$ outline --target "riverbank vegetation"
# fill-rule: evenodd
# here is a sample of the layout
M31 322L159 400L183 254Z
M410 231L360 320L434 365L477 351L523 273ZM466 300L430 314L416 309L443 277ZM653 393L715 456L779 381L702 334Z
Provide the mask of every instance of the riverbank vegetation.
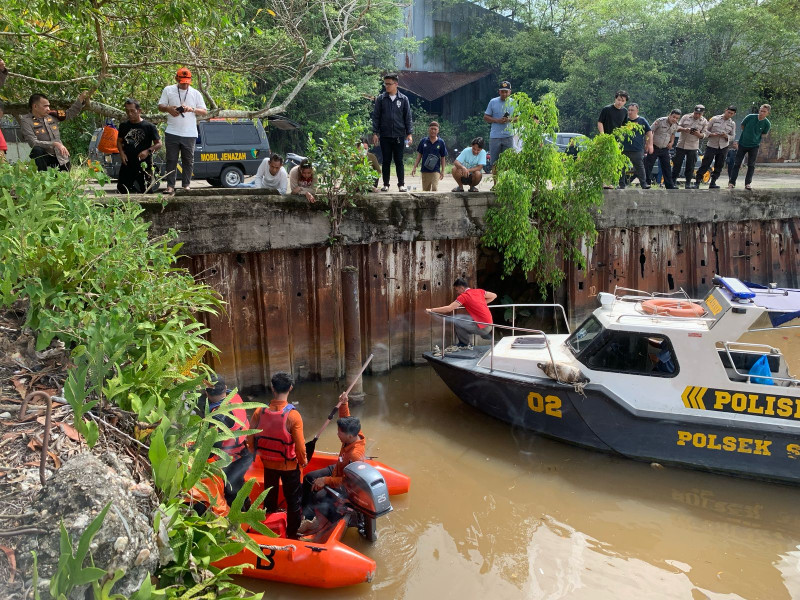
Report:
M62 431L73 432L74 439L91 449L103 435L105 452L112 436L118 448L135 461L134 470L146 485L154 488L157 508L152 515L153 536L162 536L164 545L161 564L152 581L143 583L152 598L241 597L247 594L229 580L236 569L216 569L211 563L248 545L259 555L259 551L241 529L243 523L268 534L260 521L265 517L258 501L247 512L239 509L253 485L245 485L227 518L208 511L200 517L188 506L185 495L206 477L219 476L230 459L212 445L233 435L224 425L196 413L196 391L211 372L200 358L215 348L202 337L206 330L197 317L220 312L224 305L215 292L175 264L181 246L175 243L175 233L151 240L138 204L105 197L101 190L89 190L89 170L37 172L33 163L0 164L0 307L20 315L22 329L36 344L28 351L41 358L56 350L68 356L62 402L71 407L72 417L63 416ZM113 592L111 581L125 575L98 569L85 571L67 543L62 545L62 560L48 584L52 598L66 597L77 581L84 584L95 582L108 598ZM21 395L35 388L36 373L29 369L13 383ZM86 554L87 541L72 540L78 554ZM107 557L92 556L94 564L100 568ZM215 453L222 459L212 464L207 461ZM231 409L223 403L219 410L230 415ZM22 435L23 460L26 452Z
M549 136L552 140L559 129L559 116L555 97L549 93L536 103L524 93L517 93L510 98L514 119L511 126L521 145L519 152L508 150L501 154L496 163L495 203L487 210L486 221L487 230L482 240L487 247L500 249L503 257L504 271L507 276L519 267L537 282L544 297L548 286L556 287L564 280L563 261L573 261L579 265L586 265L582 246L592 247L597 235L593 212L603 204L603 183L617 181L627 162L614 135L605 134L576 140L581 151L576 154L559 152L555 144L543 142ZM631 132L620 128L619 135Z

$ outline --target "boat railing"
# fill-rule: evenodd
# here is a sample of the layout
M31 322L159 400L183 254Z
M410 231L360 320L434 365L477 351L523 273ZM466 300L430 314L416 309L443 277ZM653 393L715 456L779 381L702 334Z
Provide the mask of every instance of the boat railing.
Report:
M543 303L527 303L525 304L510 304L488 305L490 310L504 308L504 309L511 308L512 310L512 318L511 320L512 336L515 329L516 311L517 308L550 308L559 309L563 318L567 333L571 333L571 331L564 306L556 303L551 304Z
M777 381L786 382L790 384L795 384L800 383L800 379L790 375L787 377L781 377L772 373L769 375L752 375L748 372L740 372L735 365L731 352L732 348L734 352L738 350L749 351L754 350L759 353L763 353L766 349L766 354L782 356L781 350L766 344L739 342L731 342L725 341L722 344L729 361L730 367L734 374L745 379L748 383L753 377Z
M645 299L660 298L667 298L675 296L681 296L685 299L690 300L688 293L683 288L679 288L677 291L671 292L650 292L633 288L629 288L621 286L615 286L614 293L614 297L619 300L632 302ZM620 295L620 292L626 292L625 294ZM634 294L628 294L627 292L631 292Z
M476 325L491 326L491 343L489 351L489 370L494 372L494 351L496 343L495 332L497 329L506 330L510 330L514 336L519 332L530 335L541 335L548 353L555 377L556 381L560 383L566 383L559 379L554 357L550 343L546 333L542 330L518 327L512 322L511 326L492 323L487 323L479 321L473 321ZM445 354L446 342L446 328L448 321L454 328L455 324L455 314L457 310L464 310L463 307L452 311L449 315L434 313L430 315L442 318L442 344L441 348L443 358ZM531 307L541 307L560 308L569 332L569 325L566 318L566 313L562 305L558 304L514 304L509 305L493 305L488 308ZM511 373L513 372L505 369L497 369L498 371Z
M618 323L622 323L625 319L635 319L653 321L667 321L687 323L688 322L702 322L707 324L716 322L716 319L712 317L687 317L666 315L648 314L626 314L624 315L619 315L616 320Z

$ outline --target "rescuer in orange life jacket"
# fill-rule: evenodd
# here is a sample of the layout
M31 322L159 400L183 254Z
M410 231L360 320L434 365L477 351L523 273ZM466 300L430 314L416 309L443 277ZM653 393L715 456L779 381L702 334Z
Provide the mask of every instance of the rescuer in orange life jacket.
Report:
M225 488L225 498L230 506L244 482L244 475L252 460L246 445L246 436L242 435L215 443L214 447L224 450L234 462L239 461L237 465L232 464L225 469L227 477ZM215 375L206 384L205 395L200 398L199 402L201 415L215 412L231 392L227 387L224 379ZM224 424L233 432L249 429L249 423L246 412L243 408L233 408L232 413L235 419L228 415L215 415L214 419ZM242 399L237 392L230 399L231 405L242 404Z
M323 490L326 485L337 489L342 487L343 482L344 468L351 463L365 459L366 443L359 419L349 415L349 399L345 391L340 396L338 427L338 434L341 444L340 452L336 463L325 468L307 473L303 483L303 510L308 520L301 525L299 533L303 535L314 533L336 518L335 504L331 496Z
M266 512L276 512L278 500L278 482L282 482L284 495L287 506L287 538L296 539L302 516L301 507L301 470L307 463L302 419L300 414L288 400L288 396L293 388L293 381L289 373L279 372L272 376L271 383L273 397L269 405L254 412L251 421L253 429L258 429L259 433L248 436L247 444L260 458L264 466L264 489L270 488L265 503Z

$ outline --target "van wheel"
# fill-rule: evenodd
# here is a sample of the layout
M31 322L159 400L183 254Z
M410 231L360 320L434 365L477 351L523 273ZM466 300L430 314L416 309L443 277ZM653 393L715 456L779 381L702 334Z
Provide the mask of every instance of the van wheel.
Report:
M238 167L232 166L228 166L223 169L220 176L222 187L227 188L232 188L242 183L244 177L243 173Z

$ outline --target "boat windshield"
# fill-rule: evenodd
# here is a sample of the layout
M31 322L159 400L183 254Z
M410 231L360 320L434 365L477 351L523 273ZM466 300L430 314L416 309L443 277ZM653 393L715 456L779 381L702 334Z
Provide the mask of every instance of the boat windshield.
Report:
M567 340L567 345L576 356L588 347L598 334L603 331L603 325L593 316L589 316L581 325Z

